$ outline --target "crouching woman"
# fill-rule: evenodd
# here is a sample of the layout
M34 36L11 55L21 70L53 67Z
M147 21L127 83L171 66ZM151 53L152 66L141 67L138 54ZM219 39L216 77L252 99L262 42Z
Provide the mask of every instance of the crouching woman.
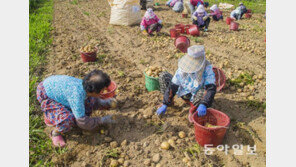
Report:
M148 8L146 12L145 13L144 18L143 16L140 26L140 30L141 28L142 33L146 35L148 33L149 35L153 35L152 34L155 30L157 33L160 32L160 31L162 27L162 21L156 16L151 8Z
M64 133L68 132L76 125L82 129L92 131L97 129L100 125L108 123L116 123L112 119L110 115L103 117L90 117L92 110L96 110L100 108L107 108L113 105L117 101L113 98L105 99L105 100L98 98L101 92L110 85L111 81L108 75L100 70L94 70L85 76L83 80L74 77L63 75L54 75L47 78L38 85L37 90L37 99L41 105L41 108L43 112L45 124L48 126L53 126L54 130L51 131L50 136L54 146L63 147L66 143L62 136Z
M210 19L211 20L209 16L205 10L204 6L203 5L199 5L195 12L193 13L192 18L193 24L197 25L200 29L203 28L204 28L205 33L207 31L210 23Z
M202 116L206 115L207 108L211 106L216 92L215 78L215 74L212 69L212 66L209 61L206 60L204 46L200 45L195 45L188 48L188 53L181 58L178 63L178 68L174 76L167 72L161 73L159 78L160 86L160 91L164 94L163 103L156 111L157 115L165 114L167 107L173 104L173 99L176 94L188 103L190 104L190 108L188 118L191 123L193 113L197 112L198 116Z

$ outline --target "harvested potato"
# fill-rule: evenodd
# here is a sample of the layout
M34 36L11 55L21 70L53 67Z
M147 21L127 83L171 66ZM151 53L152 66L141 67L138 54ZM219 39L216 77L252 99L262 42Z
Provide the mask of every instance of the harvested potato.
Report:
M186 136L185 132L181 131L180 131L178 135L179 135L180 138L185 138Z
M111 159L110 167L117 167L119 165L117 160L113 159Z
M161 148L167 150L170 148L170 144L169 143L165 141L166 142L162 142L161 144Z
M119 164L123 164L124 163L124 159L123 158L119 158L118 161Z
M168 142L170 145L170 146L175 147L175 141L173 139L169 139Z
M100 92L103 94L105 94L109 92L107 88L104 89Z
M205 125L205 127L218 127L207 122Z
M111 101L111 106L110 104L111 108L116 108L117 106L117 102L118 101L115 100Z
M248 99L249 100L251 101L255 99L254 96L249 96Z
M160 73L164 70L163 69L162 67L153 66L149 66L149 67L145 69L145 73L149 76L156 78L158 78Z
M88 53L97 51L96 50L96 48L92 45L89 44L85 46L80 49L81 53L82 52Z

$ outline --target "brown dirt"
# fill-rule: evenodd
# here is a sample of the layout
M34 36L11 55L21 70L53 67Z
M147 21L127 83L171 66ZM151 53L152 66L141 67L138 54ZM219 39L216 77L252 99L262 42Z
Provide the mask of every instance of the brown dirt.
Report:
M46 76L57 74L69 75L81 78L90 71L94 69L101 69L107 72L119 86L119 92L117 98L119 102L118 110L96 111L93 115L100 115L113 114L117 115L119 123L112 127L102 127L106 134L88 134L76 129L66 135L67 143L67 152L61 155L52 157L52 161L58 166L109 166L111 159L106 156L107 151L111 149L107 136L113 141L120 143L126 139L127 145L118 148L120 157L129 162L129 166L155 166L159 164L163 166L178 166L182 167L188 165L181 160L185 157L184 150L191 147L196 143L194 139L194 126L187 121L187 113L189 108L182 100L175 98L176 102L174 107L170 107L166 115L160 120L154 115L157 105L161 102L162 96L158 91L146 92L143 71L148 65L160 65L172 73L177 69L177 52L171 39L168 35L169 29L178 23L190 23L190 19L181 18L181 14L175 13L164 6L164 2L160 2L161 6L156 7L155 13L164 21L163 35L154 37L145 37L139 31L139 26L126 27L109 25L110 8L106 0L97 0L79 1L78 6L65 1L56 0L54 5L53 34L52 52L49 56ZM234 155L232 147L227 155L216 150L213 155L204 155L203 148L196 159L189 154L191 166L265 166L266 143L265 110L248 105L246 97L250 95L254 96L256 101L265 102L265 21L262 14L254 14L252 18L240 20L240 30L236 32L230 31L225 21L211 22L208 33L202 32L200 38L190 37L191 45L198 44L206 45L207 57L214 65L223 69L228 78L234 78L242 72L252 72L257 75L262 74L264 79L255 81L255 89L238 92L236 88L227 85L225 89L216 95L213 107L228 114L231 119L231 124L224 141L226 145L244 144L244 156ZM82 63L79 53L80 47L90 41L99 44L99 61L92 63ZM176 139L176 147L169 150L160 150L160 144L170 138ZM253 146L255 143L257 147L257 156L246 155L247 144ZM180 130L185 131L188 137L179 140L178 134ZM152 162L152 157L158 152L161 157L158 163ZM233 37L242 42L241 46L235 46ZM229 11L225 11L224 17L229 15Z

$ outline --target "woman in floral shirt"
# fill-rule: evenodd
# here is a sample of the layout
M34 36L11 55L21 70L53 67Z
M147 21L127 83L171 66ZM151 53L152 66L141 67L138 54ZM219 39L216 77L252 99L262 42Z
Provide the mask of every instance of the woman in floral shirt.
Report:
M165 114L167 107L173 103L173 99L176 94L184 100L189 103L191 107L189 111L189 121L192 122L192 115L194 112L198 112L198 116L202 116L206 115L207 108L211 106L216 92L215 78L215 74L212 69L212 65L206 60L204 46L200 45L195 45L188 48L188 53L181 58L178 63L178 68L174 76L167 72L161 73L159 78L160 86L160 90L164 95L163 104L158 108L157 113L158 115Z
M96 129L100 125L106 123L114 123L110 116L100 117L89 117L92 110L98 109L102 107L107 107L116 102L116 100L112 98L104 100L98 98L101 91L110 85L111 81L108 75L100 70L94 70L85 76L83 80L69 76L63 75L54 75L47 78L37 86L37 100L40 102L42 111L44 112L44 120L47 126L54 126L55 128L51 133L51 138L54 145L62 147L66 144L62 136L63 133L67 132L76 124L82 129L91 131Z

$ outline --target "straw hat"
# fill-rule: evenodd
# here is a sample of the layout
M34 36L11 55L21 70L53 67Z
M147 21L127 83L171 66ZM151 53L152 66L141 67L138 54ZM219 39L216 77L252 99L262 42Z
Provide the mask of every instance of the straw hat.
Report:
M178 68L182 70L183 72L188 73L193 73L197 72L202 69L205 64L205 50L203 45L193 45L187 49L187 54L182 57L179 61L178 64Z
M203 5L199 5L197 9L196 8L197 13L201 13L205 12L205 9Z
M243 5L242 1L241 3L240 1L239 5Z

